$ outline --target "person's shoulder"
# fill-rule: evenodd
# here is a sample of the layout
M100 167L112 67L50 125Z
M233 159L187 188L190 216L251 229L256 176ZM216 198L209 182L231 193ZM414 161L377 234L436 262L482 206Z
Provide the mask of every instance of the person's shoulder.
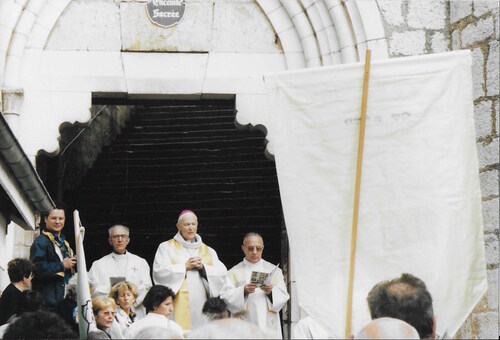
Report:
M266 270L271 270L275 268L276 266L276 265L263 259L260 260L263 261L264 267L265 265ZM278 272L282 272L281 268L278 267L277 270Z
M35 239L33 242L34 243L43 243L50 242L50 240L42 231Z
M207 243L202 242L202 245L206 246L209 251L216 253L215 249L206 244Z
M44 248L52 245L52 243L48 237L45 234L41 233L37 236L33 242L31 246L32 250L34 249L32 248Z
M127 250L127 252L128 256L129 256L135 260L147 262L145 259L137 255L132 253Z
M183 335L183 330L181 326L176 322L172 320L169 319L168 322L168 328L169 328L176 331L177 332L181 334L179 335Z
M98 259L93 262L93 265L99 265L111 258L112 253L109 253Z
M7 293L19 291L20 290L16 288L13 283L9 283L4 290L2 294L3 297L6 293Z
M164 241L159 244L159 247L170 245L174 243L175 239L173 238L170 239L165 241Z
M233 272L240 269L240 268L244 268L244 262L242 261L240 262L232 267L232 268L228 270L228 273Z

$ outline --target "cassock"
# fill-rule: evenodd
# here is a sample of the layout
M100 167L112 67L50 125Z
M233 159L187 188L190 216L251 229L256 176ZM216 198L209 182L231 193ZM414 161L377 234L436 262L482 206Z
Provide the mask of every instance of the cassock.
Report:
M169 316L186 331L197 328L208 321L202 316L202 308L208 297L217 297L225 283L227 270L224 264L219 260L215 250L203 243L200 236L196 235L193 242L187 241L178 232L172 239L160 244L156 253L153 266L153 279L156 284L164 285L172 289L176 295L174 301L174 312ZM204 266L203 270L186 270L185 264L191 257L200 257Z
M228 280L220 295L226 302L229 310L235 317L252 322L265 331L270 329L282 338L282 333L279 312L289 298L281 269L277 268L270 282L273 286L272 290L271 297L267 296L264 291L258 288L252 293L245 297L244 292L244 286L249 283L252 271L263 272L270 273L276 266L262 259L256 263L250 263L245 259L228 271Z
M149 266L145 259L126 251L126 254L121 254L111 253L94 262L91 267L88 274L89 282L93 288L92 297L101 296L108 296L111 286L110 278L117 278L122 277L127 281L133 283L137 287L139 294L134 305L134 310L139 318L145 316L145 310L142 306L142 302L147 292L152 285Z

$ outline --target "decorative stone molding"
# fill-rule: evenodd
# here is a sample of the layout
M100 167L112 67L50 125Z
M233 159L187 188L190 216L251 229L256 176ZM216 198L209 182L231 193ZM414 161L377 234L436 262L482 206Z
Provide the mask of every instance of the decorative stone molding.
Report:
M24 98L24 90L19 88L6 88L2 90L2 113L4 116L11 129L15 133L17 133L18 123L21 112L23 102Z
M3 88L2 91L2 113L5 115L19 115L22 105L24 97L24 90L20 88Z

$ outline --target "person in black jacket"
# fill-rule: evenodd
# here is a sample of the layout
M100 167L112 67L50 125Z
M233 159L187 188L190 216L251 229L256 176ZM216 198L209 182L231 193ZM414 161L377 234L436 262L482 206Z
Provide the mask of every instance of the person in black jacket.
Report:
M45 307L50 310L55 311L58 306L64 299L65 286L73 273L76 262L73 252L65 238L62 232L65 222L65 212L61 205L57 205L44 219L46 228L35 240L31 246L30 251L30 259L34 264L35 268L34 272L33 289L39 292L44 296L45 302Z
M11 282L6 288L0 298L0 325L5 324L12 315L20 314L20 310L22 296L22 292L31 285L31 281L33 277L33 265L29 260L21 258L16 258L8 262L8 275Z

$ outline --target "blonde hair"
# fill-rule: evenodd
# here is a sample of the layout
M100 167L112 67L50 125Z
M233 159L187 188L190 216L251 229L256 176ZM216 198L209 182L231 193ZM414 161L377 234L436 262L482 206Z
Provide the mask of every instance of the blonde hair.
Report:
M137 287L133 283L126 281L121 281L113 286L110 291L108 297L114 299L117 305L118 303L118 297L120 293L129 290L133 295L136 300L138 296L139 295Z
M92 307L94 315L97 315L99 311L100 311L106 308L111 307L116 310L116 304L114 300L112 298L108 297L96 297L92 299Z

